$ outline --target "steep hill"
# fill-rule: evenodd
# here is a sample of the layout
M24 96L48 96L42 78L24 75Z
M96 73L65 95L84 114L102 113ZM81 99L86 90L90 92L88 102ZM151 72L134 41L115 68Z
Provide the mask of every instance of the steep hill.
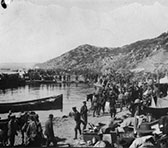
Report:
M37 66L44 69L56 68L73 69L90 69L98 71L102 71L107 68L111 67L116 70L119 69L128 69L143 68L147 71L153 71L159 67L159 65L167 65L168 61L168 33L164 33L159 36L155 38L138 41L129 45L124 46L119 48L98 47L86 44L87 45L82 45L60 56L50 60L44 63L40 63L35 66Z

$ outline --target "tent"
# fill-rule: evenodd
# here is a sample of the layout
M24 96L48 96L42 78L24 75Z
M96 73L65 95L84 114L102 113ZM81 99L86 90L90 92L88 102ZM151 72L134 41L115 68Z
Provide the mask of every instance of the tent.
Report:
M163 77L165 78L160 79L160 82L161 84L168 83L168 76Z
M168 108L168 96L162 98L158 98L157 101L157 106L155 107L160 108Z

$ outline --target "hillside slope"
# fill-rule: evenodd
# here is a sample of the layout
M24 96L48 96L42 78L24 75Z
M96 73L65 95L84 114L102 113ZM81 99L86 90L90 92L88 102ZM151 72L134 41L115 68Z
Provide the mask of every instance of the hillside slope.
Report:
M56 68L65 69L72 69L70 70L79 69L90 69L98 71L101 71L107 68L112 68L116 70L119 69L126 69L143 68L147 71L152 71L156 69L160 64L165 66L168 62L168 33L164 33L159 36L155 38L151 39L148 39L140 41L118 48L116 48L98 47L86 44L87 45L82 45L60 56L43 63L40 63L35 66L37 66L44 69Z

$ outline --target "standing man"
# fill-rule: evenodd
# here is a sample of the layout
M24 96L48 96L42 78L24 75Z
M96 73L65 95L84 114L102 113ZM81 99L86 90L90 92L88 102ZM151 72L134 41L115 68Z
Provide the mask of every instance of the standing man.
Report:
M123 109L123 103L124 95L122 90L118 96L118 101L120 105L120 113Z
M81 126L80 128L81 121L80 114L77 110L76 107L73 107L72 109L74 113L74 119L76 123L75 130L75 135L74 139L77 139L77 131L79 131L80 136L81 134Z
M94 94L93 97L93 103L92 101L93 105L93 117L95 117L95 114L99 114L97 113L98 111L98 95Z
M111 119L114 115L115 118L116 112L116 99L117 97L114 91L112 90L110 90L109 95L109 100L110 104L109 102L110 111Z
M18 127L15 118L16 120L15 115L11 116L10 117L10 121L8 123L8 134L9 142L9 146L12 146L13 148L15 141L15 135L17 135L17 129Z
M107 95L106 96L106 92L105 89L102 93L101 103L101 107L104 115L105 112L105 107Z
M36 124L34 115L29 115L28 123L26 131L27 139L27 144L26 142L27 146L33 147L38 146L37 141L37 125Z
M46 142L47 148L49 146L52 141L55 147L56 145L57 147L57 142L54 135L53 124L53 114L50 114L49 117L50 118L46 121L45 126L45 132L44 133L47 137L47 144Z
M44 136L43 135L43 131L41 123L39 120L39 116L37 113L35 116L35 120L37 127L37 144L39 147L42 146L42 140Z
M83 130L86 129L87 123L88 118L87 115L88 110L86 105L86 101L83 101L83 106L81 108L80 113L83 120L83 125L84 123Z

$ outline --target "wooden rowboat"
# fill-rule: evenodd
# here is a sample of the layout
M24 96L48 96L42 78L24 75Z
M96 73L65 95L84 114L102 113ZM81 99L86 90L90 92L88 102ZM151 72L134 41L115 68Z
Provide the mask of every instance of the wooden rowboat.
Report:
M167 107L163 108L158 108L148 107L144 107L144 112L146 113L150 113L155 119L159 119L162 115L163 116L167 115L168 111L168 107L166 108Z
M45 110L51 110L53 109L60 110L58 109L62 110L63 108L63 95L61 94L62 95L48 97L40 99L33 100L27 101L18 102L6 103L0 103L0 113L8 113L10 109L13 112L30 111Z

